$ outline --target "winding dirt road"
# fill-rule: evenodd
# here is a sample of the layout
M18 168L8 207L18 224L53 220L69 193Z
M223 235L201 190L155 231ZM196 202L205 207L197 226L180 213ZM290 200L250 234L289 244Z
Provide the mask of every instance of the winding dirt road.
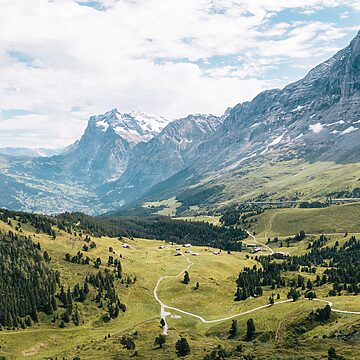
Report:
M270 255L274 254L274 251L268 246L262 243L257 240L256 236L252 235L249 231L247 231L248 235L252 237L254 241L254 243L258 244L261 247L263 247L267 249L270 253Z
M195 318L199 320L204 323L214 323L226 321L244 315L267 308L277 305L284 304L284 303L293 302L293 300L289 299L277 302L272 305L271 304L267 304L245 311L226 317L211 320L207 320L203 317L199 315L174 307L167 305L159 299L158 290L160 285L163 280L169 278L177 278L184 274L193 264L186 256L182 255L186 260L188 264L185 269L178 274L173 276L168 275L160 277L155 285L153 293L156 300L160 305L161 309L160 312L160 316L164 321L165 323L163 327L163 334L168 336L168 325L166 319L167 316L171 316L173 314L167 310L172 310L182 314L190 316ZM334 309L331 301L320 299L314 299L308 301L316 301L326 303L332 308L332 311L340 313L349 314L353 314L360 315L360 311L349 311ZM272 249L263 244L260 244L270 250L274 253ZM249 234L251 236L256 239L253 235Z

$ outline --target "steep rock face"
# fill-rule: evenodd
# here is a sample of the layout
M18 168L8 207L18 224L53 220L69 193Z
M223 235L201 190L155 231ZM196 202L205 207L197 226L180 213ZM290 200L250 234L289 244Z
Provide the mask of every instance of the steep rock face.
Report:
M239 104L232 109L224 122L209 139L199 146L199 152L197 162L193 165L205 172L226 168L228 166L231 170L256 157L266 156L277 151L282 158L303 158L310 161L327 160L342 162L347 161L360 161L360 156L358 140L360 133L360 32L349 46L339 52L333 57L310 71L304 79L289 85L281 90L276 89L261 93L250 102Z
M102 115L91 117L86 130L80 141L65 153L62 160L66 167L68 172L74 174L80 178L84 179L92 184L101 184L105 182L117 179L125 170L129 159L130 150L138 143L144 141L148 141L156 135L167 125L169 121L162 117L155 115L148 115L138 112L133 112L126 114L119 113L116 108Z
M129 200L142 194L153 185L170 177L187 166L196 155L198 145L210 136L222 122L223 118L210 115L198 115L190 115L185 118L176 120L172 122L158 135L146 143L141 143L136 146L131 153L126 171L116 183L110 185L110 192L111 196L119 197L124 200Z
M167 125L169 121L162 117L155 115L148 115L138 112L133 112L125 114L119 113L116 108L104 114L97 116L92 116L89 120L88 125L80 140L77 141L66 149L61 155L48 158L38 158L24 164L23 168L18 168L17 171L28 172L41 178L49 179L60 182L69 181L84 184L94 188L106 182L115 180L123 173L127 165L130 151L140 142L149 140L156 135Z

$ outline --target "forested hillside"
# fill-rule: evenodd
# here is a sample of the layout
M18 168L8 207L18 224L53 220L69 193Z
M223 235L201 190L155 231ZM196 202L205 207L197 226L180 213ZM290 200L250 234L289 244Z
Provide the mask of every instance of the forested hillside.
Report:
M55 292L57 287L56 282L60 281L59 273L55 273L50 267L48 263L49 259L45 255L41 254L38 247L32 242L31 238L22 237L11 232L7 234L0 233L0 326L11 327L30 325L32 321L38 321L38 310L51 315L56 308Z
M195 245L205 245L227 250L236 250L241 251L241 245L240 241L247 238L247 233L239 227L229 227L217 226L204 222L195 222L180 220L176 220L163 216L148 216L144 217L134 216L121 216L111 215L104 217L93 217L80 213L66 213L56 216L50 216L3 210L0 213L0 220L7 222L9 218L18 218L18 228L22 224L31 224L38 232L42 231L56 238L56 234L52 226L56 225L59 229L68 232L69 234L78 232L87 234L98 237L104 236L115 237L130 237L165 240L181 244L188 243Z

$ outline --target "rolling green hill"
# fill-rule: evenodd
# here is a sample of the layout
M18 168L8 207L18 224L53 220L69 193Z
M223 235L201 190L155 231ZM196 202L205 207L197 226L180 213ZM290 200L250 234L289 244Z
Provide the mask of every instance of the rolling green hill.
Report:
M24 215L14 214L6 220L1 216L0 229L4 234L11 231L23 237L31 237L40 261L48 264L51 270L60 274L60 284L55 287L57 309L46 313L39 308L37 312L39 321L23 328L18 323L11 327L2 326L0 333L0 354L9 359L79 358L84 359L127 359L132 356L144 359L176 359L175 344L181 337L187 338L191 351L188 359L201 359L220 349L230 359L287 359L291 357L300 359L317 358L325 355L330 347L335 347L338 353L349 359L355 359L360 348L354 331L360 327L360 315L348 313L333 312L327 321L309 320L310 313L325 306L326 302L304 300L304 294L309 290L298 288L302 296L295 304L287 298L292 282L301 278L304 284L311 279L317 298L333 302L333 308L346 311L360 311L360 300L350 289L341 291L341 296L328 296L333 286L329 281L316 286L317 275L322 276L327 270L326 264L318 264L316 273L291 269L281 270L280 275L286 285L273 288L265 283L261 285L263 295L255 297L251 296L242 301L234 301L239 273L245 273L255 266L259 269L266 269L266 256L261 259L248 251L228 253L224 251L217 253L218 249L196 246L189 248L196 256L180 247L183 256L174 256L178 245L168 242L135 238L95 236L81 229L81 223L68 221L68 227L60 231L59 224L52 224L50 232L46 225L49 220L56 222L53 218L31 215L27 222ZM110 320L109 313L109 296L102 290L100 302L96 300L100 290L88 281L89 292L82 302L73 294L73 309L70 321L61 326L63 315L67 308L60 299L61 287L74 293L78 283L81 290L86 279L99 272L112 274L114 290L126 310ZM167 329L166 344L160 349L154 346L154 339L165 330L160 327L161 307L154 294L155 288L160 301L165 302ZM322 247L312 250L307 247L318 238L314 235L291 245L291 253L295 255L321 251ZM348 253L356 255L355 250L346 250L351 236L330 235L325 246L344 246L344 262ZM246 323L251 317L254 321L256 330L253 340L246 340ZM238 332L234 338L229 338L229 330L233 319L237 320ZM121 261L121 278L117 277L117 269L109 257ZM130 340L135 343L135 349L127 350L122 343ZM186 268L191 282L186 286L182 281ZM269 300L273 296L276 304L270 307ZM12 246L21 247L15 237ZM78 324L74 319L75 308L78 315ZM267 255L269 251L263 251L256 255ZM281 264L281 259L270 262ZM123 248L124 243L129 244L130 248ZM271 245L277 251L282 251L275 245ZM272 213L266 211L262 216ZM84 246L90 246L85 252ZM80 260L88 258L88 262Z

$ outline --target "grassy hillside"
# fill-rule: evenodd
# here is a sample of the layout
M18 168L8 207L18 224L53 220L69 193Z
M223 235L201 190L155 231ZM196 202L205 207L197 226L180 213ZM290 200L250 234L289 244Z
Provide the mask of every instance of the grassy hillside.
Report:
M360 187L360 163L346 164L340 164L332 162L317 162L311 163L300 160L285 160L281 158L281 154L274 153L249 163L245 162L230 170L226 170L209 173L195 186L190 187L182 192L187 196L177 196L178 202L183 203L177 207L177 215L184 215L200 213L207 211L217 211L220 207L247 201L264 201L297 200L305 201L312 200L324 200L329 196L333 196L342 192L348 193ZM167 193L168 197L178 194L172 189Z
M254 232L263 234L266 233L270 236L288 236L293 235L302 230L309 234L334 233L360 233L360 203L352 203L354 204L334 205L329 207L317 209L303 209L297 208L269 210L260 215L255 217L258 220L252 228Z
M297 323L306 325L306 317L313 309L322 308L324 304L301 299L295 303L289 302L238 316L238 334L234 339L228 339L231 319L210 323L203 323L198 319L174 310L165 310L172 313L166 318L169 326L167 341L163 349L157 349L153 344L155 337L162 332L160 325L160 306L154 297L153 292L158 279L165 275L172 276L160 282L158 296L166 304L203 317L207 320L219 320L268 304L268 299L272 294L280 296L280 301L286 299L289 287L273 289L264 285L264 294L257 298L249 298L243 301L234 301L235 281L240 271L247 267L260 266L254 255L247 252L222 252L218 255L213 254L214 249L194 246L190 249L200 255L194 257L181 249L184 256L174 256L176 245L156 240L101 237L90 236L96 247L84 253L85 234L75 233L70 234L53 226L57 238L37 230L29 223L21 225L21 230L17 226L19 222L13 219L10 226L0 220L0 231L13 231L27 236L31 235L34 242L40 242L41 252L47 251L51 259L49 263L53 270L60 271L62 284L73 288L75 284L83 282L86 275L97 272L93 265L97 258L101 259L100 271L106 269L109 255L121 259L124 278L136 279L135 283L128 285L116 280L116 289L127 310L111 321L104 319L105 310L94 303L95 292L91 287L90 295L84 303L77 303L81 319L79 327L70 321L63 330L59 326L59 320L52 322L52 316L39 313L40 321L25 329L6 330L0 331L0 355L5 355L7 359L26 359L61 358L72 359L77 356L83 359L127 359L131 356L141 359L176 359L175 344L182 335L189 341L191 352L187 359L202 359L211 350L221 345L233 359L287 359L291 357L301 359L319 358L327 353L328 348L333 346L348 359L355 359L360 349L354 330L360 327L360 315L334 313L330 321L314 326L303 334L292 335L292 330ZM330 297L337 309L360 311L359 297L345 293L340 296ZM76 255L79 250L90 258L90 266L65 261L65 253ZM255 321L256 335L253 341L245 341L246 322L250 317ZM120 342L123 336L131 337L136 345L135 350L125 350ZM327 284L316 289L318 298L326 298L331 285ZM189 266L190 283L186 285L181 282L183 275L176 276ZM300 252L311 239L307 238L292 248L295 253ZM329 240L329 245L338 240L344 243L344 237L334 237ZM301 273L304 277L315 281L316 274ZM290 272L284 276L290 280L298 274ZM129 243L130 249L123 249L123 243ZM239 345L243 346L241 352L234 351ZM295 335L297 341L294 346L291 342ZM318 273L322 274L324 269L319 266ZM59 303L59 314L63 311ZM109 252L110 246L114 252ZM199 287L195 289L198 281Z

